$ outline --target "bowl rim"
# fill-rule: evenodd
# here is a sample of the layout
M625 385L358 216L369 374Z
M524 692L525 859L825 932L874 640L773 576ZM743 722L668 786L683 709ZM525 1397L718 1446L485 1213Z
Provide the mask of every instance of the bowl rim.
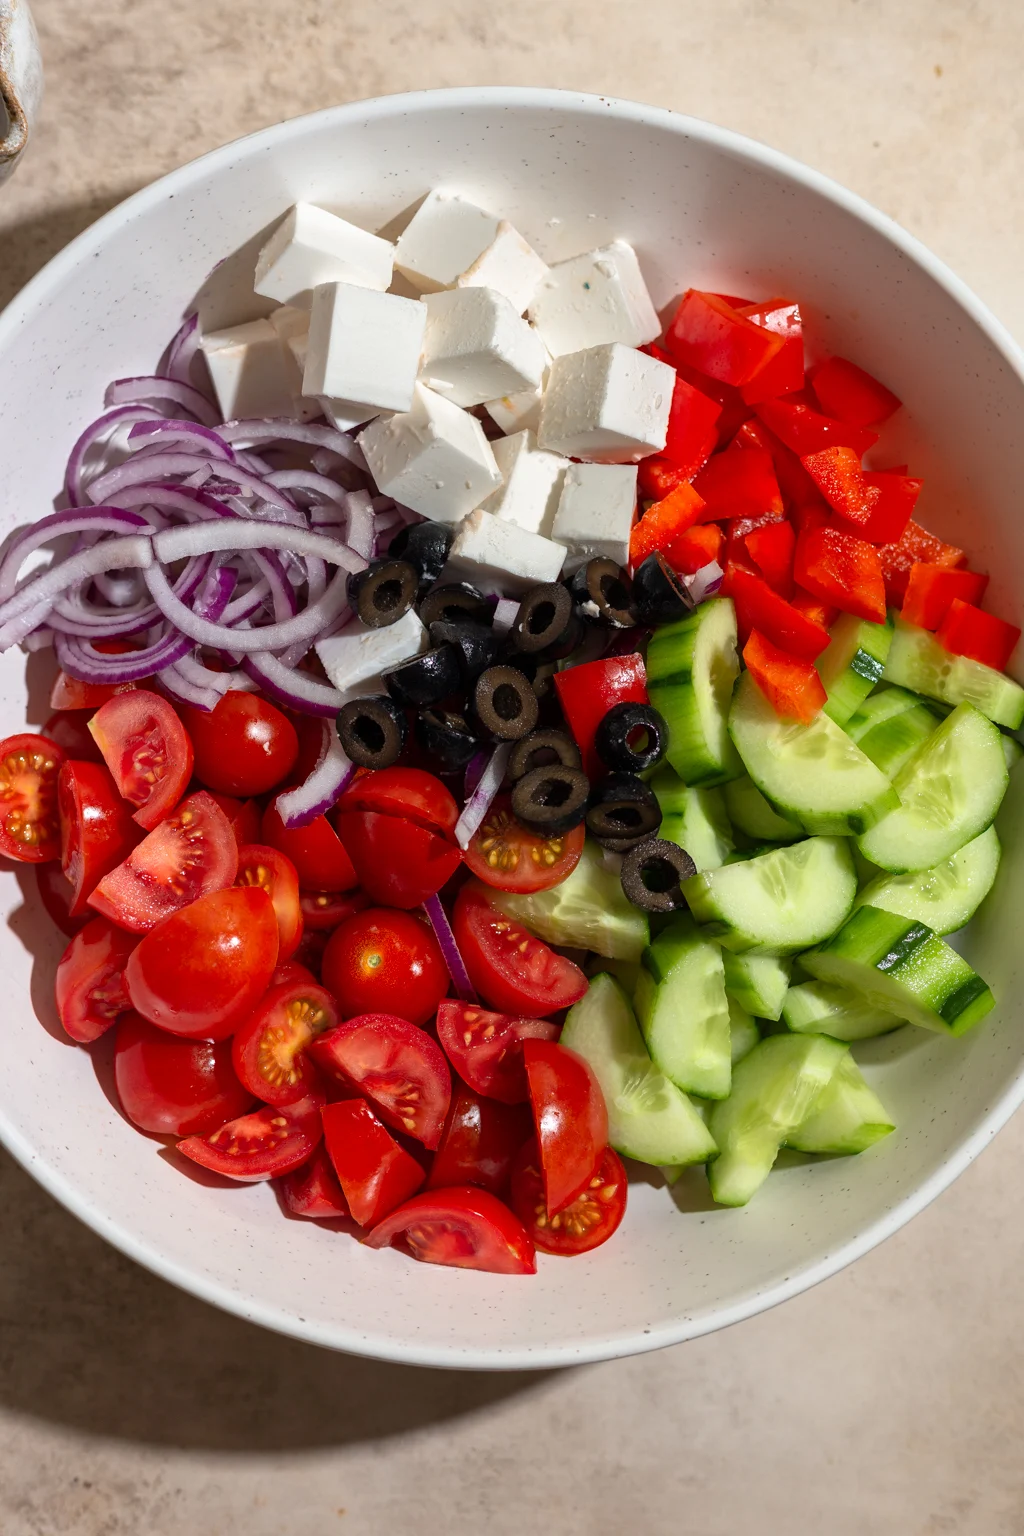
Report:
M548 1369L620 1358L681 1343L742 1321L806 1291L866 1254L920 1213L971 1164L1024 1100L1024 1067L936 1171L853 1238L763 1290L754 1288L733 1303L647 1329L576 1344L556 1343L517 1348L436 1347L360 1331L343 1323L313 1324L281 1308L255 1303L229 1286L196 1273L163 1254L99 1208L41 1156L0 1110L0 1143L62 1205L113 1246L161 1278L227 1312L300 1341L389 1362L436 1368L506 1370ZM610 96L540 87L487 85L431 89L361 99L298 116L239 137L167 173L115 206L60 250L0 312L0 351L52 289L74 270L88 251L100 247L110 232L188 184L198 169L214 171L229 167L242 144L257 150L318 125L346 126L396 115L485 106L561 110L638 122L695 139L797 183L833 203L882 235L944 289L981 331L1024 382L1024 351L983 301L921 241L858 194L785 153L731 129L669 109Z

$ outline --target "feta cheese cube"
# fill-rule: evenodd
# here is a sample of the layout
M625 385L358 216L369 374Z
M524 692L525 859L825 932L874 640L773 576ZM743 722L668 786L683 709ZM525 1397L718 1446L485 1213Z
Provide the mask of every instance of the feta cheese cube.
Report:
M354 421L365 421L381 410L406 411L412 403L427 311L421 302L348 284L325 284L314 291L303 385L304 394L327 397L350 406Z
M453 524L475 508L501 483L501 473L479 422L460 407L418 384L410 411L371 421L358 438L379 491L429 518Z
M609 245L553 266L541 283L529 309L529 316L551 354L555 357L615 341L636 348L659 337L662 328L642 275L635 252L625 241L617 240Z
M456 287L486 287L505 296L521 316L533 301L540 283L549 271L548 266L511 224L502 219L493 241L457 279Z
M622 567L628 564L630 535L635 515L637 495L637 468L632 465L600 463L573 463L568 466L564 476L560 498L552 526L552 536L569 549L569 563L576 565L595 557L609 558Z
M539 534L530 532L487 511L481 507L469 514L460 525L449 554L448 569L460 579L466 579L478 586L495 586L503 592L520 593L535 585L557 581L566 554L563 546Z
M301 375L294 356L271 321L262 319L205 335L201 342L220 410L225 420L280 416L306 421L319 413L317 404L302 399Z
M319 396L317 400L324 416L330 425L340 432L348 432L357 427L361 427L383 413L345 400L336 400L326 396Z
M614 463L633 463L665 446L675 375L671 366L617 342L554 358L542 404L538 440L541 447L575 458Z
M549 536L561 493L563 479L570 462L559 455L538 449L535 433L523 431L491 443L492 449L504 483L484 503L484 509L531 532Z
M539 424L541 402L550 371L551 360L545 349L545 366L540 385L511 395L505 395L484 403L484 407L495 423L505 434L513 434L523 430L536 431Z
M462 198L439 190L434 190L425 199L396 243L394 255L395 266L420 293L434 292L453 285L497 237L499 225L497 218Z
M492 398L537 387L542 379L547 355L536 334L505 297L487 288L472 287L429 294L425 301L427 316L419 378L462 407L474 406Z
M284 304L309 308L314 288L327 283L344 282L384 292L392 281L394 245L316 206L300 202L291 209L260 252L255 271L255 293Z
M413 609L393 624L375 629L359 626L321 640L314 645L316 652L332 684L343 692L355 689L378 678L379 674L425 652L429 647L428 633Z

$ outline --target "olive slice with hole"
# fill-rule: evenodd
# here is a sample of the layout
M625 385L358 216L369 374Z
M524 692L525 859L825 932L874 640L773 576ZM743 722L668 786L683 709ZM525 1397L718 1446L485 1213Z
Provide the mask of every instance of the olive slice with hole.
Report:
M394 623L405 615L414 605L418 590L418 577L415 568L407 561L386 559L373 561L362 571L349 576L347 586L349 599L359 619L370 628L384 627Z
M545 651L562 640L573 617L573 600L568 590L559 583L547 583L530 589L523 597L509 633L509 642L516 650L528 653Z
M655 837L650 837L636 844L624 855L620 876L622 888L628 900L636 906L650 912L667 913L686 907L681 885L696 873L696 866L689 854L675 843Z
M433 588L423 599L419 611L421 621L427 628L436 621L450 622L469 619L489 627L493 622L493 606L478 589L467 583L455 583Z
M421 710L416 718L414 727L416 739L423 752L435 762L442 773L462 771L481 748L481 740L472 730L463 715L434 708Z
M664 717L650 705L633 702L621 702L610 709L598 725L595 737L595 748L608 769L637 773L653 766L664 756L668 743L668 728Z
M501 639L491 628L469 619L448 620L436 620L429 625L429 635L432 646L454 645L461 653L463 677L466 684L470 684L488 667L496 663L501 649Z
M407 735L407 723L403 711L388 695L352 699L343 705L336 718L337 733L343 749L353 763L361 767L378 770L393 765L401 754Z
M445 645L429 651L384 674L382 679L390 695L399 705L417 708L439 703L459 690L461 685L460 653L455 646Z
M454 527L432 521L424 521L401 528L393 537L389 544L387 553L391 559L400 559L408 562L416 569L420 588L432 585L439 579L446 563L455 533Z
M579 613L585 618L601 622L615 628L627 629L637 625L637 613L633 601L633 585L628 573L609 558L599 557L590 560L578 569L569 581L568 588Z
M560 762L531 770L515 783L511 797L512 810L517 819L529 829L543 835L563 834L578 826L585 819L590 787L587 776L578 768L567 768Z
M655 833L661 824L662 812L654 791L634 773L613 772L593 786L586 818L588 830L602 843L615 851L623 851L634 843Z
M496 665L483 672L474 687L473 702L477 718L490 735L498 740L515 741L527 735L536 725L539 712L538 700L530 681L520 670L507 665Z
M507 770L509 780L514 782L536 769L557 763L566 768L580 768L581 756L578 748L568 733L557 729L541 729L534 731L516 743L510 755Z
M641 623L648 625L659 625L673 622L686 616L695 606L689 590L659 550L647 557L634 573L633 584L634 599Z

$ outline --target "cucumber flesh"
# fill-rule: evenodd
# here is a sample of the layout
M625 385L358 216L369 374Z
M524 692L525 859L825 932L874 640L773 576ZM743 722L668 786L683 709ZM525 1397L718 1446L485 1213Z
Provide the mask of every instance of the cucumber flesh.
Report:
M650 1060L628 999L617 981L605 972L594 977L585 996L568 1011L560 1042L587 1059L602 1089L608 1112L610 1144L620 1153L646 1163L678 1167L703 1162L716 1155L716 1143L696 1107Z
M749 953L736 953L726 950L723 954L725 988L730 997L739 1003L743 1009L757 1017L775 1021L780 1018L785 997L790 985L791 963L782 957Z
M739 952L750 950L766 955L788 955L821 942L842 924L852 908L856 893L856 877L847 841L840 838L816 837L691 877L682 887L685 899L697 921L705 923L726 948Z
M727 722L733 689L739 670L735 611L730 598L716 598L702 604L682 620L658 628L649 643L646 664L647 687L651 703L663 715L670 731L666 759L688 786L719 783L737 775L741 769L728 732Z
M1016 739L1004 733L1001 740L1008 772L1011 772L1024 755L1024 749Z
M802 826L795 820L779 815L772 807L750 777L745 774L723 786L722 792L726 810L733 825L746 835L759 841L786 842L796 840L804 835Z
M728 1000L730 1024L731 1061L734 1068L738 1062L744 1059L761 1039L760 1031L755 1020L733 997L729 995Z
M888 779L837 724L822 712L808 725L781 720L748 673L744 674L736 690L729 721L730 731L749 776L779 814L799 823L807 832L828 835L856 835L867 830L899 802Z
M884 1035L902 1027L904 1020L868 1001L862 996L844 987L823 982L813 981L790 987L783 1005L782 1018L791 1032L805 1034L822 1034L847 1042Z
M891 779L895 776L923 742L936 731L940 717L918 698L902 689L891 687L870 696L846 723L845 729L865 754Z
M645 952L634 998L636 1015L652 1062L680 1089L707 1099L722 1099L728 1095L731 1079L730 1021L721 948L711 939L700 934L688 914L674 919Z
M972 704L994 722L1011 730L1017 730L1024 722L1024 688L1003 674L969 658L955 655L945 650L931 633L897 619L884 674L885 679L905 688L954 706L966 702Z
M878 876L859 892L856 905L868 905L924 923L940 936L956 931L969 922L994 884L1000 861L1001 848L995 828L991 826L946 860L931 868L912 873Z
M650 938L648 916L625 897L618 875L604 866L602 849L588 838L576 868L563 882L549 889L530 893L502 891L488 886L484 889L488 900L550 944L592 950L609 959L638 962Z
M859 839L862 853L881 868L896 872L927 869L946 860L991 824L1008 786L1008 775L999 730L972 704L959 704L901 769L893 784L901 803Z
M663 813L659 836L685 849L693 860L698 871L720 867L733 852L734 842L721 788L685 787L671 768L661 768L649 781L657 797Z
M867 1083L852 1056L847 1054L840 1062L810 1115L786 1140L787 1147L806 1153L841 1155L858 1154L895 1130L895 1124L877 1096Z
M829 645L815 663L828 695L823 711L837 724L843 727L882 677L892 638L892 622L874 623L849 614L842 614L831 628Z

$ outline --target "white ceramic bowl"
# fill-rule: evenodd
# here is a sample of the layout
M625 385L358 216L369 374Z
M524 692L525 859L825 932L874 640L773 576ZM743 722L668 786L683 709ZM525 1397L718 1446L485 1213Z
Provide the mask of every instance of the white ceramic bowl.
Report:
M329 205L371 228L386 225L431 187L444 183L512 219L549 259L560 259L619 235L634 242L659 305L688 285L766 297L783 292L801 299L815 348L848 354L883 378L906 403L882 445L888 463L906 458L926 481L919 514L937 532L963 543L991 577L992 608L1019 620L1024 558L1018 491L1024 480L1024 370L1021 355L985 308L932 255L861 200L778 154L722 130L650 107L548 91L474 88L360 102L278 126L211 154L131 198L59 254L0 318L1 530L49 512L67 450L82 425L98 412L108 379L149 370L196 291L210 319L237 319L259 233L297 198ZM107 1045L91 1054L60 1039L49 1001L50 974L62 944L41 918L32 877L0 881L8 927L0 935L5 1047L0 1086L0 1134L10 1150L68 1208L132 1257L199 1296L257 1322L323 1345L407 1362L480 1368L547 1366L647 1350L721 1327L793 1295L865 1252L925 1206L983 1147L1024 1096L1024 1034L1018 1002L1022 948L1016 926L1024 888L1019 816L1006 812L1004 872L965 948L1002 1003L969 1037L955 1042L912 1029L857 1049L900 1125L896 1134L865 1155L780 1170L745 1211L711 1209L698 1172L676 1194L638 1182L618 1238L586 1259L541 1259L538 1277L526 1281L433 1268L282 1216L269 1187L204 1188L131 1128L110 1101ZM25 658L9 652L0 663L4 734L25 719ZM243 246L244 253L203 286L212 264ZM34 691L32 720L46 710Z

